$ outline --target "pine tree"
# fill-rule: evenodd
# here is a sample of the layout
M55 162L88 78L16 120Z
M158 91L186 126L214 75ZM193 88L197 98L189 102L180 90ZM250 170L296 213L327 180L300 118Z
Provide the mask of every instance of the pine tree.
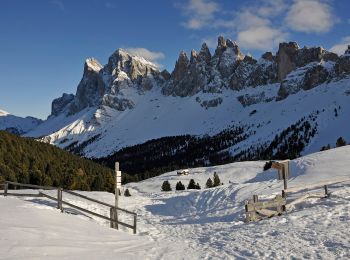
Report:
M213 183L213 187L216 187L221 185L221 181L217 173L215 172L214 171Z
M191 179L188 185L187 189L196 189L196 184L194 180L195 179Z
M197 181L195 188L196 189L200 190L201 188L198 182Z
M212 188L213 186L213 182L211 178L208 178L208 179L206 183L206 188Z
M320 151L325 151L331 149L331 148L330 144L327 145L322 147Z
M272 161L269 161L265 163L263 170L265 171L271 168L272 166Z
M344 137L339 137L336 142L336 147L338 147L345 146L346 145L346 141L342 138Z
M126 197L130 197L131 195L128 189L126 189L124 193L125 198Z
M172 189L171 190L171 186L169 182L170 181L164 181L161 188L163 192L164 191L171 191Z
M176 185L176 190L185 190L185 185L181 183L183 182L179 181Z

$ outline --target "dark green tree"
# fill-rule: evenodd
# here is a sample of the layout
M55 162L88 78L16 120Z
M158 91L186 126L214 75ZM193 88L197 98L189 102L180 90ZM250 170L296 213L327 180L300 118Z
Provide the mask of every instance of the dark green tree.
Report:
M96 191L100 191L103 190L104 185L105 187L104 180L101 174L99 173L95 178L92 184L92 190Z
M264 166L263 170L265 171L271 168L272 166L272 161L269 161L265 163Z
M168 182L167 180L163 182L161 189L163 191L171 191L172 189L171 190L171 186L169 182L169 180Z
M201 187L197 181L195 188L195 189L199 189L197 190L201 189Z
M215 172L214 171L213 183L213 187L216 187L221 185L221 181L217 173Z
M323 151L331 149L331 148L330 144L327 145L322 147L320 151Z
M211 178L208 178L208 179L206 183L206 188L212 188L213 186L213 182Z
M189 182L188 187L187 185L187 189L196 189L197 187L196 188L196 184L194 180L195 179L191 179Z
M185 190L185 185L181 183L183 182L180 181L178 182L177 182L176 186L176 190Z
M131 195L128 189L126 189L124 193L125 198L126 197L130 197Z
M336 142L336 147L338 147L345 146L346 145L346 141L342 138L344 137L339 137Z

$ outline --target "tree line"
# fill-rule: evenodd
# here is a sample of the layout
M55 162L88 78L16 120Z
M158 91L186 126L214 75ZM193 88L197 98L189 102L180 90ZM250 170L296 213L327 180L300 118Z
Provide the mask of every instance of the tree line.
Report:
M81 158L66 151L51 145L37 141L31 138L25 138L14 135L4 131L0 131L0 183L6 180L28 184L34 184L38 185L60 187L68 189L78 190L113 191L115 183L114 171L108 168L102 166L90 160ZM124 175L124 181L128 177Z
M217 173L215 171L214 173L213 180L210 178L207 180L205 188L211 188L219 186L223 184L220 179ZM189 190L193 189L195 190L199 190L202 188L201 187L197 181L197 183L193 180L195 179L190 179L189 184L188 182L187 189ZM162 183L161 190L166 192L169 191L172 191L172 188L170 182L167 180L166 180ZM186 189L184 184L180 181L179 180L176 184L175 189L177 191L185 190Z

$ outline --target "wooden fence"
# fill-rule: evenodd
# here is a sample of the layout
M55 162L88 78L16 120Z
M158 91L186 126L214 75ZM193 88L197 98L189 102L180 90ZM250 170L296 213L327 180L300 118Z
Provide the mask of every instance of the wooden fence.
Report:
M282 195L277 195L274 199L270 200L260 201L259 202L258 195L254 195L252 200L248 200L245 205L246 219L247 222L260 220L267 217L269 218L277 215L281 215L286 209L286 199L281 196Z
M341 183L346 182L350 182L350 177L344 177L331 180L327 180L307 185L302 185L290 188L282 189L282 195L278 195L272 200L259 201L257 195L253 195L253 199L246 201L245 204L246 220L247 222L260 220L269 217L280 215L295 205L303 202L308 199L313 198L327 198L330 194L329 190L330 186ZM296 198L288 198L288 194L297 193L303 191L314 190L316 189L321 189L325 192L317 192L312 193L308 192ZM284 187L287 187L286 183L286 179L284 179ZM273 208L275 210L270 210Z
M67 206L102 219L108 220L110 223L110 227L118 229L118 225L124 226L133 230L133 233L136 234L137 222L137 214L122 208L116 207L110 204L97 200L91 198L69 190L58 188L28 184L24 184L15 182L6 181L4 184L0 184L0 188L2 185L4 188L4 192L0 194L0 195L9 196L34 197L43 197L51 200L57 202L57 207L63 214L64 210L63 205L67 205ZM84 199L95 203L101 205L108 207L110 216L108 217L73 204L64 200L63 199L63 194L64 192L70 195ZM57 190L57 197L52 196L40 191L37 193L33 193L29 194L9 192L9 185L11 185L14 187L18 187L31 188L41 190ZM133 224L128 224L119 220L118 219L118 212L123 212L127 214L132 216L133 220Z

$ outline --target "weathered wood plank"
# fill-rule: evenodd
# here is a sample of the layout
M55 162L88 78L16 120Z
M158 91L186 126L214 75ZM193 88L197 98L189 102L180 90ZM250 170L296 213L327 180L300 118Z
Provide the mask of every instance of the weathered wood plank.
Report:
M268 208L277 208L277 207L282 205L286 205L286 199L281 197L279 197L272 200L266 201L260 201L246 204L247 211L251 211L263 209Z
M80 194L72 191L64 190L62 191L72 195L88 200L105 206L115 208L115 206L101 201L97 200L91 198ZM134 215L137 213L129 211L125 209L119 208L116 209L126 213Z
M295 193L304 190L311 189L320 188L326 185L330 185L339 183L344 182L350 181L350 178L348 177L343 177L345 178L341 178L330 180L322 181L317 183L306 185L302 185L295 187L289 188L284 190L285 193Z
M27 197L44 197L39 194L30 194L14 193L6 193L7 194L3 193L0 193L0 195L1 195L8 196Z
M262 215L266 215L264 216L270 217L275 216L280 214L276 211L271 210L267 209L260 209L256 211L258 212L257 213L261 214Z
M272 162L271 167L271 168L279 170L282 170L283 166L283 165L277 162Z
M125 226L131 229L134 229L134 226L131 225L120 221L116 221L115 219L111 219L111 218L91 211L80 207L65 201L62 201L62 204L64 204L68 206L76 209L81 211L95 216L109 221L116 222L121 225ZM50 199L54 201L58 201L57 198L51 196L40 192L43 196Z
M33 188L37 189L52 190L56 189L57 188L47 186L43 186L28 184L19 183L15 182L7 181L4 183L10 184L16 186L22 187Z
M287 209L289 209L293 206L297 204L299 204L306 201L307 199L314 198L324 198L326 197L325 194L321 193L308 193L294 200L287 204Z

